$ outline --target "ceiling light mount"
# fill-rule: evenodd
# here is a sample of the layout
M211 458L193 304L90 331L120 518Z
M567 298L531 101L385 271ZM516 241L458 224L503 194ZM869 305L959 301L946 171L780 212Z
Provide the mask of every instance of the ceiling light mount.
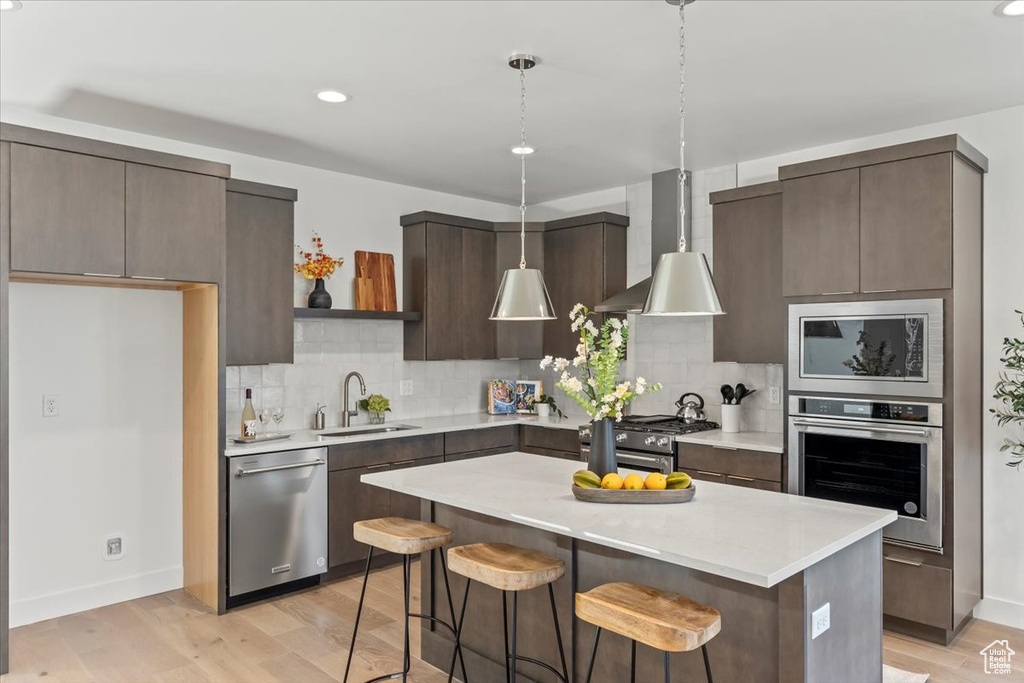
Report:
M995 13L1000 16L1009 17L1019 17L1024 16L1024 0L1005 0L996 7Z
M515 155L530 155L536 153L536 148L532 146L528 145L524 146L516 145L510 148L510 152Z
M680 4L680 0L666 0L667 3L674 6L678 6ZM685 4L687 5L691 4L697 0L685 0Z
M20 0L0 0L0 11L16 11L21 10L23 6Z
M316 95L319 100L329 103L341 103L349 101L352 97L345 93L332 89L325 89L317 92Z
M522 69L527 70L531 69L537 65L538 59L533 55L521 53L512 54L508 59L508 65L512 68L518 70Z

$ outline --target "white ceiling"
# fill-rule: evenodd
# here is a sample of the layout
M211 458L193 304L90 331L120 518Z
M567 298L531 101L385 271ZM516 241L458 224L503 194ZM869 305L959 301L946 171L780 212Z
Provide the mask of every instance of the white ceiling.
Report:
M518 162L507 150L518 138L518 77L506 64L506 55L520 50L538 54L542 64L528 74L528 138L540 151L530 162L530 199L541 201L635 182L677 163L677 10L661 0L400 2L74 1L23 0L24 10L0 14L0 104L386 180L518 204ZM894 1L852 0L738 1L702 0L688 7L687 167L704 168L1024 103L1024 20L995 17L996 0ZM350 103L327 106L313 96L321 88L338 88L353 95Z

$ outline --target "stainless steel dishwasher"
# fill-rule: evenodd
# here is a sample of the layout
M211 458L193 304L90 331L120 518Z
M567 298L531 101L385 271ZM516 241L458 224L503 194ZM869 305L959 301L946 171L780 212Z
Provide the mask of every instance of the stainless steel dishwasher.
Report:
M229 469L229 586L228 595L232 597L326 572L328 549L328 480L326 447L233 457Z

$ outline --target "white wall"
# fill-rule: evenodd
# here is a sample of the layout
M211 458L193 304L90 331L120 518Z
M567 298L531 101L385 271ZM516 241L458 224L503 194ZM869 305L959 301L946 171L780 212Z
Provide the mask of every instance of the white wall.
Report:
M10 601L12 627L182 586L182 294L172 292L12 283L10 291ZM125 554L118 562L102 559L107 534L123 534ZM42 395L59 394L59 417L42 418Z
M991 165L984 181L984 268L983 323L985 407L984 446L984 599L975 612L978 617L1024 628L1024 532L1020 529L1024 519L1024 472L1006 468L1006 454L998 451L1004 437L1010 435L1012 427L1000 428L988 417L987 409L996 405L990 394L1000 369L1001 340L1008 336L1020 338L1024 332L1013 309L1024 309L1024 106L1011 108L780 155L737 164L739 185L776 179L778 166L953 133L957 133L987 156Z

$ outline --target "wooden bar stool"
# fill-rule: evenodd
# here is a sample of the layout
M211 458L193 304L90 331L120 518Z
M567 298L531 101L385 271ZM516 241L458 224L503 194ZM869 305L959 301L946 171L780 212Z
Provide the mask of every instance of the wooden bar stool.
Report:
M387 517L356 522L353 526L353 538L369 546L365 572L343 682L347 683L353 655L372 560L375 548L403 555L404 601L405 608L403 666L401 671L376 677L366 683L398 678L406 681L411 666L409 617L429 620L448 629L457 636L454 605L452 599L444 553L440 548L452 542L453 536L451 530L433 523L396 517ZM451 623L426 614L410 613L410 591L412 555L437 551L442 570L451 618ZM456 656L462 657L461 648L456 637L456 649L453 655L453 668ZM463 681L467 681L464 660L461 661Z
M639 642L664 652L665 683L670 683L669 653L683 652L701 648L708 683L712 683L712 675L706 645L721 630L721 614L713 608L693 601L681 595L638 584L618 582L601 585L585 593L577 593L575 597L575 611L578 618L597 627L586 682L591 680L601 633L605 629L631 639L631 682L636 680L636 646Z
M540 552L502 543L478 543L448 549L449 565L452 571L467 578L467 582L456 634L456 653L461 652L461 636L464 623L470 585L477 581L502 591L505 650L506 680L515 683L517 679L516 662L523 661L538 665L550 671L565 683L569 683L567 666L559 624L552 583L564 575L565 569L563 561ZM547 585L562 670L561 674L549 664L534 658L518 655L517 640L518 592ZM507 593L512 591L512 614L511 645L509 640ZM455 663L454 652L447 681L452 682Z

